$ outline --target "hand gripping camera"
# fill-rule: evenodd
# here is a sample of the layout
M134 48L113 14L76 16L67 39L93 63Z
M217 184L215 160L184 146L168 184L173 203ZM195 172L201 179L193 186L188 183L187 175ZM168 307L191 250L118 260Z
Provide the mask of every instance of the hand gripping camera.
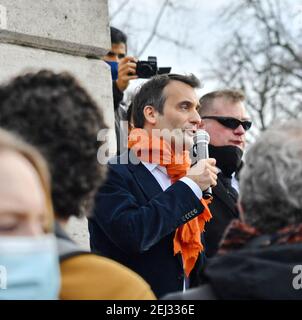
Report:
M138 61L136 67L136 73L138 77L139 78L143 78L147 79L150 78L155 75L161 74L165 74L170 73L171 69L171 67L164 67L158 68L157 65L157 58L153 56L149 56L147 61Z

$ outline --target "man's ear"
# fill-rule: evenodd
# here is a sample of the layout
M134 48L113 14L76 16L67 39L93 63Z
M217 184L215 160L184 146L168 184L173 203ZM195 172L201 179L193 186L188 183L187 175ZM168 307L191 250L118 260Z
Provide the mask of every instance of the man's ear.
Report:
M145 122L151 124L151 125L155 125L157 121L158 111L152 106L148 105L146 106L145 106L143 111L145 119Z

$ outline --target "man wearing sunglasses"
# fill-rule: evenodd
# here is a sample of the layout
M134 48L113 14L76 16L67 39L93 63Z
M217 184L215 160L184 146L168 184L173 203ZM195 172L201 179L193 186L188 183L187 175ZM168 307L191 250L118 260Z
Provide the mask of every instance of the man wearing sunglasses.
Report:
M221 239L225 229L231 220L240 216L237 207L238 191L238 183L236 176L242 165L242 157L245 146L245 135L247 130L249 130L252 124L247 115L244 103L245 96L241 91L235 90L221 90L208 93L200 98L200 116L202 117L204 128L210 135L209 156L216 159L216 165L220 170L218 176L217 185L213 190L213 200L209 208L214 216L207 226L205 234L206 246L206 253L209 258L217 252L219 243Z

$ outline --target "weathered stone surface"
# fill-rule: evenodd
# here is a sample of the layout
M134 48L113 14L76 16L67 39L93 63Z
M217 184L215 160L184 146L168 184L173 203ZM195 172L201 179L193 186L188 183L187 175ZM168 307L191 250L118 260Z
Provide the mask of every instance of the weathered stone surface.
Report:
M0 0L0 42L13 43L79 55L88 56L101 56L105 54L111 46L109 33L108 10L107 0L14 0Z
M110 67L104 62L100 60L91 59L43 50L24 47L16 45L0 43L0 82L6 81L19 74L30 71L36 71L43 68L47 68L56 72L67 71L74 75L93 97L103 111L106 124L110 128L114 129L114 117L112 93L112 85ZM114 130L111 130L110 138L112 142L111 149L113 153L115 149L115 135Z

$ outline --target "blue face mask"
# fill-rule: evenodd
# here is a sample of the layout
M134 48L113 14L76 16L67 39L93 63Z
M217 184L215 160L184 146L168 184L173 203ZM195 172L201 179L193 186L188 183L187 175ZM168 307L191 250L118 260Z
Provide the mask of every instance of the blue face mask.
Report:
M42 300L57 299L59 294L60 282L60 273L55 236L51 235L44 235L39 237L0 237L0 300Z
M105 61L109 66L110 64L111 70L112 80L114 80L114 81L118 79L118 63L114 61Z

